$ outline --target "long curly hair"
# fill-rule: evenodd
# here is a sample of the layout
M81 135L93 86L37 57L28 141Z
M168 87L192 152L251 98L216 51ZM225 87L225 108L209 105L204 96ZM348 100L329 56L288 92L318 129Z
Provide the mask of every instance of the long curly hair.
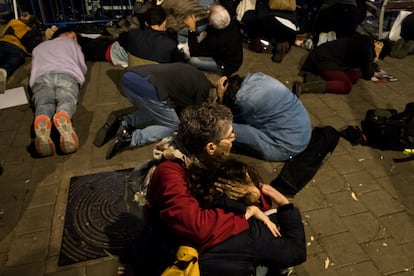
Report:
M212 207L215 201L221 197L225 196L224 194L215 189L214 183L220 178L238 181L242 185L248 185L252 183L258 188L262 180L253 166L250 166L245 163L232 158L229 158L219 167L215 169L211 168L201 167L196 165L192 165L187 172L188 185L190 193L197 199L201 207L206 208ZM239 200L247 205L251 205L249 195Z

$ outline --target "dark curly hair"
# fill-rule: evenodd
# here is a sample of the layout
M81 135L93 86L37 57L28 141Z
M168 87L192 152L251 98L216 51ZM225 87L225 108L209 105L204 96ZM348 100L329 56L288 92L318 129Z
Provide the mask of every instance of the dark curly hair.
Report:
M176 136L177 142L183 146L191 153L198 156L205 150L205 146L210 142L217 143L225 137L230 125L232 124L233 116L229 108L219 104L213 103L204 103L200 105L189 106L182 111L180 118L180 122Z
M228 81L227 79L228 84L227 88L223 96L223 104L229 107L230 108L232 108L234 104L235 97L237 93L240 88L244 78L243 78L236 74L228 78Z
M214 169L192 165L187 172L188 185L190 192L197 200L202 208L208 208L213 206L214 202L224 195L215 189L214 183L220 178L239 181L243 185L247 185L252 182L258 187L262 180L256 170L251 166L245 163L232 158L225 161L221 166L214 170ZM252 200L250 199L249 194L240 200L247 205L251 205Z

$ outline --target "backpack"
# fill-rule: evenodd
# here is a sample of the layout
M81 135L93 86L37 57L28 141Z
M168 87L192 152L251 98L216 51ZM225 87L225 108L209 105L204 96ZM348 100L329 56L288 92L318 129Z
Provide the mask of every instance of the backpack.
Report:
M305 150L290 160L286 161L280 173L271 183L272 186L285 195L293 196L303 188L314 176L318 170L330 156L338 144L340 136L339 132L331 126L326 126L324 127L315 127L312 132L311 138L309 143Z
M361 121L362 130L366 138L366 145L383 150L391 150L402 151L405 149L410 149L414 148L414 102L409 102L406 106L403 112L398 113L396 109L371 109L366 112L365 119Z

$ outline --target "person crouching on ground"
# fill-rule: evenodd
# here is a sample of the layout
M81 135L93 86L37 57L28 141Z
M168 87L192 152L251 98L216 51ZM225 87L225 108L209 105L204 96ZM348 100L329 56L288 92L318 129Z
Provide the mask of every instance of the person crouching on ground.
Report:
M76 111L80 92L80 86L84 83L87 70L84 57L76 38L76 33L67 28L61 28L55 32L52 40L43 42L36 47L33 51L32 67L29 83L33 93L32 101L33 101L35 115L34 124L34 130L36 135L34 143L36 151L40 156L52 156L55 152L55 145L50 136L52 125L52 120L60 135L60 148L63 154L67 154L75 152L78 148L79 144L78 137L72 126L71 118Z

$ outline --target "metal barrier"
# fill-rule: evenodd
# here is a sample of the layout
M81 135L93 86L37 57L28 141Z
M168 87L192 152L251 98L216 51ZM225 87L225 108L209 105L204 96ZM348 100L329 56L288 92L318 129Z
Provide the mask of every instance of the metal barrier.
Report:
M39 17L45 26L58 25L58 26L74 24L100 23L104 23L117 21L126 16L133 14L133 11L135 0L55 0L30 0L30 8L33 14Z

